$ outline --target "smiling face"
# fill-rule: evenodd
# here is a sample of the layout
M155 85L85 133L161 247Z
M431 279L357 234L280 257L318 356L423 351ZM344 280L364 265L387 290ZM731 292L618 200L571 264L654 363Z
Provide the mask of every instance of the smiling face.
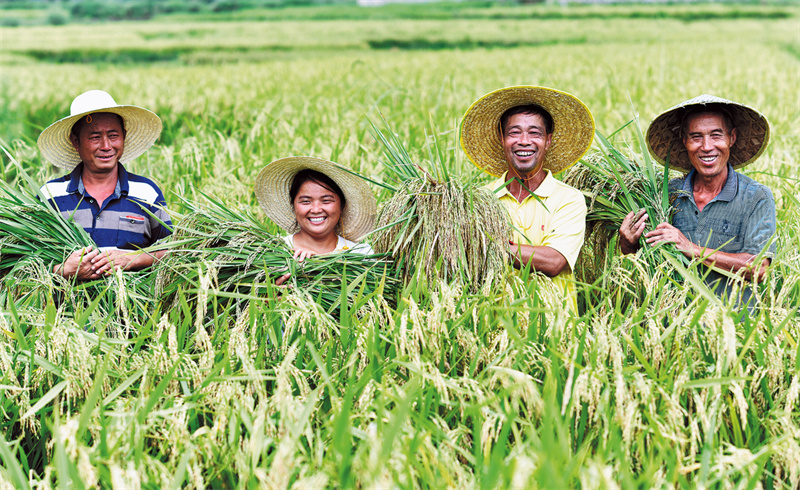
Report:
M546 153L550 146L552 134L547 133L545 122L541 115L521 113L510 116L503 128L503 148L510 170L514 170L519 177L525 178L535 175L542 167Z
M125 133L119 117L115 114L109 113L97 113L82 117L81 125L77 134L70 134L70 140L84 164L84 170L94 174L106 174L114 171L120 158L123 154Z
M728 127L723 116L719 113L709 112L702 112L692 115L685 123L683 141L692 165L701 177L708 179L723 175L726 170L731 148L736 140L736 130Z
M316 240L322 240L334 234L340 219L342 210L341 201L337 193L309 179L301 185L294 199L293 204L296 219L300 229L299 233L308 235Z

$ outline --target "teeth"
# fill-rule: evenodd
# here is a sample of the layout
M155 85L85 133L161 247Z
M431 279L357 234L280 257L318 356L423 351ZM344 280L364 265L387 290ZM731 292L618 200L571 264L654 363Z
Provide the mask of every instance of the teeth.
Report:
M315 218L309 218L309 221L313 223L320 223L324 221L326 219L323 217L319 217Z
M711 156L713 157L700 157L701 160L705 162L711 162L715 160L716 158L716 156Z
M518 151L515 153L519 156L525 157L526 156L532 156L534 152L530 151Z

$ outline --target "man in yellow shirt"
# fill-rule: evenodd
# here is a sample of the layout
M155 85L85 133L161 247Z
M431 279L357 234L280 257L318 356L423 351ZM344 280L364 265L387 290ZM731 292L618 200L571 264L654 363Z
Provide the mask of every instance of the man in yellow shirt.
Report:
M461 144L470 160L484 171L498 178L491 186L508 211L515 231L508 247L516 268L529 267L551 278L564 294L567 306L577 313L577 298L573 273L573 268L583 244L587 209L582 193L558 180L552 175L566 169L578 161L591 146L594 133L594 122L591 113L580 100L569 94L549 88L530 86L516 86L493 91L476 101L466 112L461 126Z

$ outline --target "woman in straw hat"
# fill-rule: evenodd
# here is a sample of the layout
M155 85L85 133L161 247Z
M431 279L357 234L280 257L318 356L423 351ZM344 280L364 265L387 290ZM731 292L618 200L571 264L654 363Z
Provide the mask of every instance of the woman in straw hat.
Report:
M158 138L163 124L155 113L140 107L117 104L107 92L92 89L76 97L71 104L70 115L52 124L41 133L37 142L43 157L53 165L71 171L65 176L50 181L40 189L41 196L51 202L66 218L74 220L88 232L99 249L87 248L75 251L63 263L54 267L54 272L83 280L99 278L115 269L136 270L150 266L162 253L130 253L150 246L171 233L169 216L164 209L165 201L161 191L152 180L127 172L123 165L144 153Z
M366 182L351 171L333 162L311 157L288 157L274 161L261 170L256 179L255 192L260 206L272 220L288 233L283 239L294 251L294 257L300 261L312 255L349 251L362 254L374 254L371 246L356 243L374 228L376 213L376 201ZM289 276L284 276L278 280L282 282Z
M591 145L594 133L593 116L582 102L570 94L549 88L532 86L518 86L497 90L478 99L464 114L461 129L461 145L473 164L498 179L490 185L508 211L515 230L509 248L516 268L530 267L552 278L572 311L577 311L577 298L572 270L584 241L586 206L583 194L558 180L552 175L566 169L578 161Z
M670 181L670 192L677 196L673 206L678 210L671 223L661 223L652 231L644 235L646 243L654 246L660 243L672 243L688 257L701 260L704 265L737 274L748 280L761 280L775 252L776 213L774 199L769 188L735 171L755 161L765 151L769 138L769 125L767 119L757 111L744 105L711 95L702 95L677 105L656 117L648 128L646 140L649 150L659 163L689 175ZM620 243L623 254L637 251L648 215L630 213L623 222L620 231ZM703 272L706 282L718 295L729 297L734 288L729 276L713 270ZM751 286L743 286L739 300L746 303L752 296Z

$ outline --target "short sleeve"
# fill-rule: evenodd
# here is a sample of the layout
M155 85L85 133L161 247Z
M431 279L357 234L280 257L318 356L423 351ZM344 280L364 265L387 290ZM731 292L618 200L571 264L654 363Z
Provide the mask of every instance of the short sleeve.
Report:
M586 224L587 208L583 194L572 188L566 188L567 193L564 199L558 202L558 207L553 212L553 216L549 224L550 229L544 238L542 245L547 246L554 249L563 255L567 261L571 270L573 270L584 242Z
M776 212L774 199L770 190L765 186L759 185L755 194L752 211L746 219L743 231L744 240L742 252L757 255L767 247L766 255L771 258L775 255L776 243L772 239L776 232Z

